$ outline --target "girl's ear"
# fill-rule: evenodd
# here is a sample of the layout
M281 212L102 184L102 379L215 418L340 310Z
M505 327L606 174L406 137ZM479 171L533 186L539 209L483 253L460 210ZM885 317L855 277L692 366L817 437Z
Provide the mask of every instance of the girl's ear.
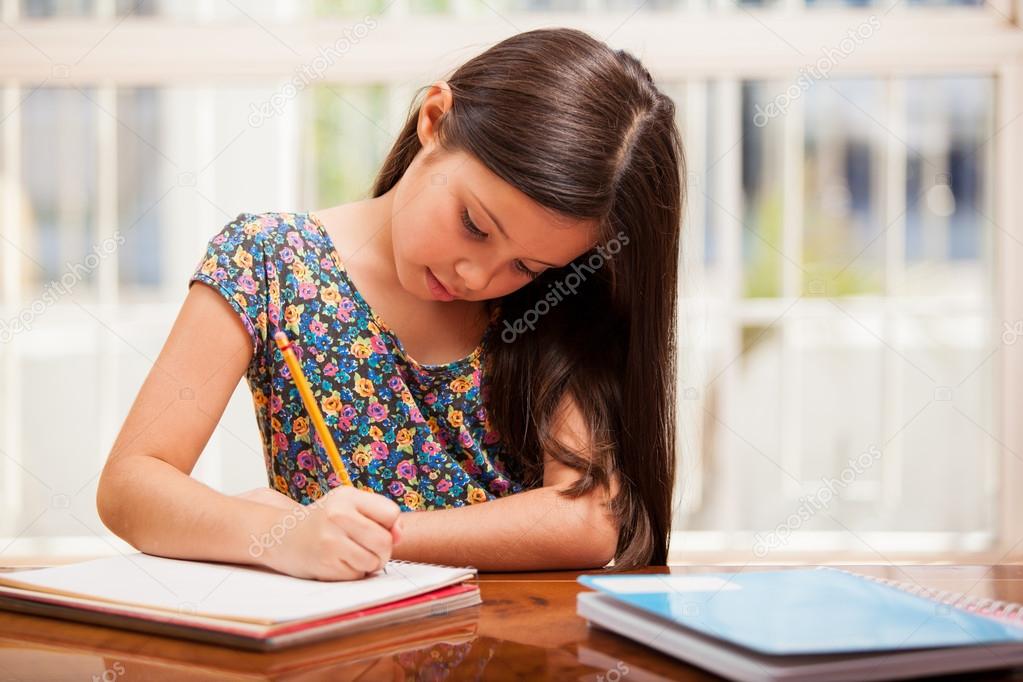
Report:
M436 145L437 139L439 122L445 113L450 110L453 100L453 93L446 81L438 81L431 85L427 94L420 108L417 129L418 136L423 149L427 151L427 155L432 152L432 148Z

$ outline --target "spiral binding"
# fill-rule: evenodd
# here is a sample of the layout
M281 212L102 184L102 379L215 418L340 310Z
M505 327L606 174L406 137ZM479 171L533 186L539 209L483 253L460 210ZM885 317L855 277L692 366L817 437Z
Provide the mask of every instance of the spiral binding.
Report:
M457 566L442 564L438 564L426 562L420 562L408 560L390 559L387 563L415 565L439 568L452 568L465 570L478 571L474 566Z
M992 617L1013 620L1023 623L1023 604L984 597L970 597L963 593L946 590L938 590L907 581L899 581L865 574L830 566L821 566L820 569L832 570L856 576L863 579L888 586L950 606Z

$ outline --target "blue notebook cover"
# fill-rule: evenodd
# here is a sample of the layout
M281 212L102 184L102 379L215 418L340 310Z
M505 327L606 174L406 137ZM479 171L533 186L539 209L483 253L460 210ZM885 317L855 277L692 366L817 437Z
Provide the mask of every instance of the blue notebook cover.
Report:
M978 615L843 571L824 568L754 572L675 575L580 575L579 582L623 602L688 628L769 655L846 653L1023 642L1023 629L993 618Z

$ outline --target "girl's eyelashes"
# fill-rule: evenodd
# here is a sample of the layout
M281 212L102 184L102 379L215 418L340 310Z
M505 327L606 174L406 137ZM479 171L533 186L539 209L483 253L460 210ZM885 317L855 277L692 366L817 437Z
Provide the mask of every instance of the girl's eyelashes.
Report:
M520 261L516 259L515 266L521 273L525 274L528 278L532 280L539 276L540 273L533 271L529 269Z
M477 227L471 219L466 209L463 208L461 218L463 225L468 233L473 237L477 239L485 239L488 235ZM541 273L528 269L519 259L515 263L515 268L530 279L536 279Z
M462 214L462 222L468 232L474 237L482 239L487 237L488 235L480 230L477 227L470 218L467 210L463 209Z

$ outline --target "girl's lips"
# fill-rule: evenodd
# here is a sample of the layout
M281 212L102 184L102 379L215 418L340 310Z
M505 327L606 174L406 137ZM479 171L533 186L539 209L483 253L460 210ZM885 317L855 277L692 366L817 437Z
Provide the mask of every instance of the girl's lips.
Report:
M426 271L428 287L435 296L441 300L449 301L455 298L436 277L428 267Z

